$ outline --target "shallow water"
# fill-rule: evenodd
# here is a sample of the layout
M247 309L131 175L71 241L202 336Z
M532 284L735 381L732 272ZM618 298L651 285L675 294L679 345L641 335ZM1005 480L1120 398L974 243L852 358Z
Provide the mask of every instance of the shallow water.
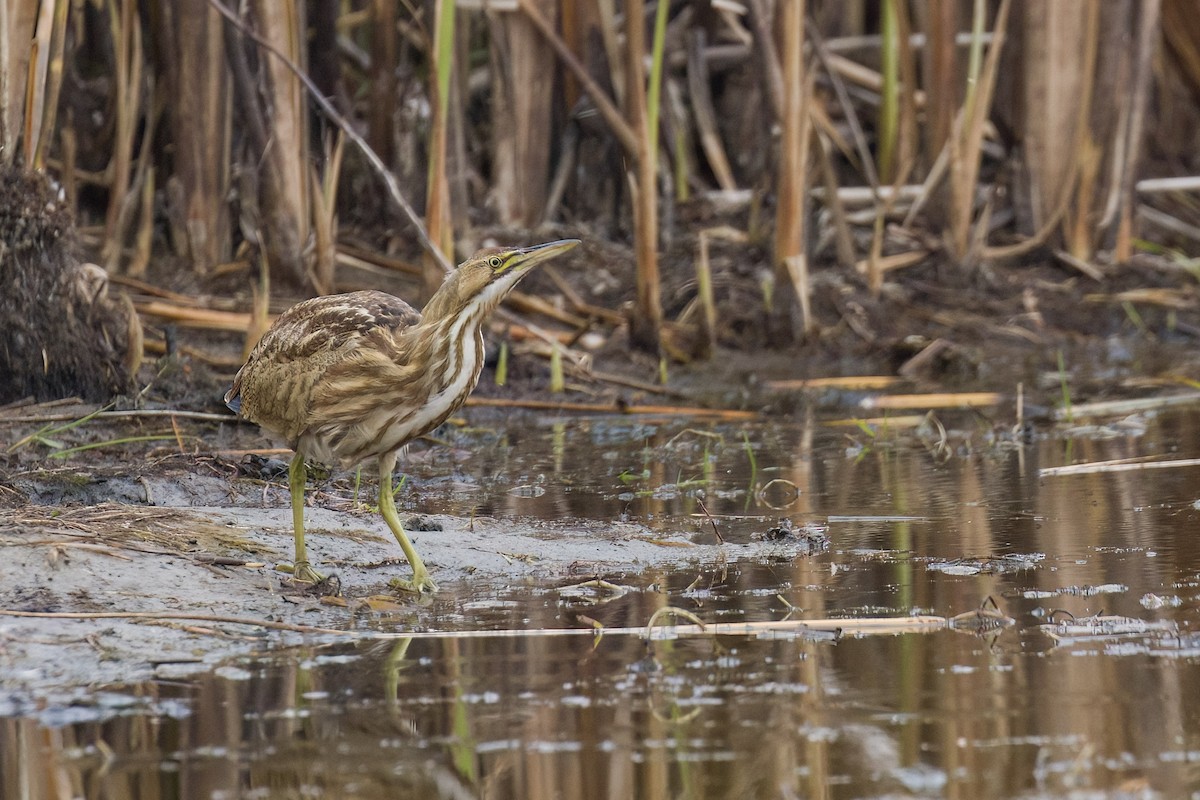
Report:
M299 797L687 798L692 797L1200 797L1200 466L1041 476L1049 466L1148 456L1171 460L1200 457L1200 412L1180 411L1045 433L1018 445L975 416L954 420L949 433L866 432L809 419L744 427L664 420L523 418L504 434L484 428L456 432L449 446L411 455L404 505L413 510L511 517L629 519L708 543L723 537L729 560L713 567L602 576L625 593L526 582L498 595L463 584L446 586L427 616L429 628L494 632L473 638L425 636L261 653L202 676L88 693L76 705L0 710L0 797L174 798ZM501 631L643 627L660 606L679 607L708 623L969 614L987 603L1016 624L964 630L854 636L830 634L714 635L648 640L633 634L508 636ZM819 526L830 542L805 556L758 540L781 521ZM379 631L406 633L407 618L373 620Z

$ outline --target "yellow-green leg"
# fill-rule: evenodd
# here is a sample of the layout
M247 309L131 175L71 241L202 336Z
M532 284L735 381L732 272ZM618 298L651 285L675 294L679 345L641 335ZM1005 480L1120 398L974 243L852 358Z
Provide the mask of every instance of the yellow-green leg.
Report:
M438 588L417 552L405 533L397 512L393 495L391 482L397 456L393 453L379 457L379 506L381 514L397 540L413 570L413 578L409 581L393 578L392 585L403 590L419 593L436 592Z
M291 496L295 545L295 556L291 570L294 580L311 583L319 583L325 578L314 570L307 559L304 537L304 494L306 486L306 467L303 455L297 452L293 457L289 467L289 487Z

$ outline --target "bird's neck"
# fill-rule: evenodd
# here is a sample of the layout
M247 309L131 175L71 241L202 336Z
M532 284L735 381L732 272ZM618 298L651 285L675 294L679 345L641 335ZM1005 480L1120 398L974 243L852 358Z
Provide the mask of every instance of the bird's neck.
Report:
M416 332L419 349L424 351L426 357L420 360L426 364L427 385L431 395L441 393L454 386L454 394L465 387L467 392L474 388L484 360L484 347L481 328L489 310L476 305L470 305L449 314L431 314L429 305Z
M483 362L484 352L481 330L483 323L499 304L519 275L514 274L511 280L494 282L480 289L470 290L453 275L442 285L425 306L417 334L421 346L429 355L427 363L436 365L433 372L440 377L433 381L434 392L462 381L462 372L470 377L470 388L473 388Z

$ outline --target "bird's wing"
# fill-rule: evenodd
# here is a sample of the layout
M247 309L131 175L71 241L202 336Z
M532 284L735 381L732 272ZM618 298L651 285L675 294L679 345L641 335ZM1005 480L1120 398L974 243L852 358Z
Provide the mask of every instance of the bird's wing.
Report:
M386 331L393 335L420 322L420 313L399 298L377 291L363 291L346 294L320 297L299 303L283 313L259 341L238 373L225 397L225 402L248 418L291 438L306 413L313 386L328 367L355 349L356 345L371 334Z
M418 324L422 316L411 306L399 298L377 291L361 291L347 294L324 296L302 302L285 311L264 335L249 357L248 363L265 358L280 362L311 359L321 352L339 351L352 345L377 329L395 331Z

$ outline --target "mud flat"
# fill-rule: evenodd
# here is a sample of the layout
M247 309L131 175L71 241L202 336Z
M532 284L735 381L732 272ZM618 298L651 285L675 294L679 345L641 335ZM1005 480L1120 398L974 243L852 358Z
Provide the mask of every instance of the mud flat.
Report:
M296 644L345 639L347 634L314 630L402 632L479 626L468 610L517 586L561 587L604 575L613 580L654 567L710 565L745 557L789 557L787 544L697 544L692 533L666 534L629 523L580 520L552 521L431 516L410 525L440 529L409 532L443 590L432 600L389 589L388 581L411 573L389 531L375 513L308 507L309 552L316 568L340 583L341 597L324 598L295 589L275 566L291 557L292 540L288 508L141 506L106 502L88 506L25 506L0 528L5 578L0 588L0 714L19 713L27 704L83 697L100 685L188 675L235 656ZM75 616L10 616L11 611Z

